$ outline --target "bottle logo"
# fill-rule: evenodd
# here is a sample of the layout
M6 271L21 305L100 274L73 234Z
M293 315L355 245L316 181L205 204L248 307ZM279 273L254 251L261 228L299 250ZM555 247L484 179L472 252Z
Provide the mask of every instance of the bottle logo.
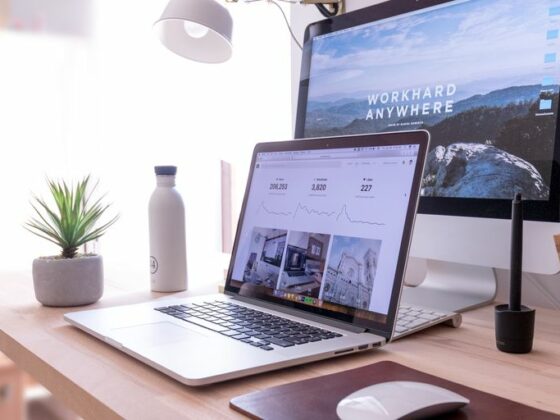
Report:
M151 274L155 274L158 270L158 266L159 267L157 259L155 257L151 256L150 259L150 266Z

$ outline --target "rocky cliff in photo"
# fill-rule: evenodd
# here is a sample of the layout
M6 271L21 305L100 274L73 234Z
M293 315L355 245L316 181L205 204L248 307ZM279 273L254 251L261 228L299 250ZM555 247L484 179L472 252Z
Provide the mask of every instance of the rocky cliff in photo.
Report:
M513 197L515 192L522 191L525 199L536 200L548 198L549 189L534 166L522 159L493 146L473 143L455 143L447 147L438 146L428 154L423 182L423 194L427 196L448 197L467 197L471 196L482 198Z

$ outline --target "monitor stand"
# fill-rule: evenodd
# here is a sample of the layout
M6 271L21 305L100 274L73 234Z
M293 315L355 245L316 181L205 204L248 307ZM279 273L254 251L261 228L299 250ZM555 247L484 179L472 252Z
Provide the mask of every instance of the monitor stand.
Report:
M423 282L417 286L405 286L401 299L401 305L412 305L452 312L462 312L489 304L493 301L496 295L497 286L495 273L493 268L433 260L427 260L427 272Z

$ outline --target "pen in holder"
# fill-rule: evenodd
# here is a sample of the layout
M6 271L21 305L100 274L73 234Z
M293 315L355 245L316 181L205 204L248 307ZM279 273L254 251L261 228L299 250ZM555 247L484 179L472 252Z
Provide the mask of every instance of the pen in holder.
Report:
M510 283L510 299L509 304L496 305L495 310L495 322L496 342L497 348L501 351L511 353L527 353L531 351L533 342L535 315L535 310L522 305L521 302L522 280L522 258L523 236L523 207L521 194L517 193L512 203L512 226L510 268L511 266Z

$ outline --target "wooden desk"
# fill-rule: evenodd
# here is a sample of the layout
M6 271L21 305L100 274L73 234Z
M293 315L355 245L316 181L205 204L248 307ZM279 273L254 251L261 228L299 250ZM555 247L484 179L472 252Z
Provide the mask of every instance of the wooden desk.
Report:
M379 350L329 360L200 388L186 387L65 323L61 316L69 309L43 308L35 301L30 274L0 274L0 350L49 389L58 399L81 416L94 419L131 418L151 419L162 418L238 418L242 417L227 406L233 396L276 385L335 372L384 360L391 360L454 381L546 410L560 413L560 312L538 309L534 351L527 355L511 355L497 351L494 344L493 307L488 307L465 314L462 328L456 329L440 326L393 343ZM109 282L105 298L95 306L99 307L143 301L162 296L145 291L128 294Z

